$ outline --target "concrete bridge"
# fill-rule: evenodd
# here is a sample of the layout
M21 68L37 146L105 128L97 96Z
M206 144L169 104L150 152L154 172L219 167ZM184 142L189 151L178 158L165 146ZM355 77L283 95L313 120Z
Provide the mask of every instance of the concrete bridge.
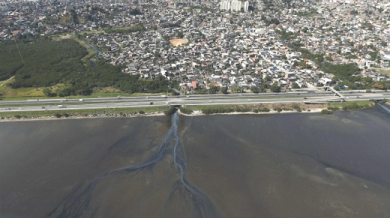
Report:
M329 91L330 89L334 94L335 92L335 95L340 97L342 100L343 101L345 101L345 97L339 92L332 87L329 87Z

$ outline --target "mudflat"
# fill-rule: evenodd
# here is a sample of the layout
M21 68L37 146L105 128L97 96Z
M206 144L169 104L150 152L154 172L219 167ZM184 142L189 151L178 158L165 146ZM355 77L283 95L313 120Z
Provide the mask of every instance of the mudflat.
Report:
M307 114L204 116L187 117L176 114L171 117L153 117L22 122L0 123L0 217L301 217L387 217L389 213L390 197L390 148L389 144L390 126L389 116L375 109L367 111L338 112L333 115Z

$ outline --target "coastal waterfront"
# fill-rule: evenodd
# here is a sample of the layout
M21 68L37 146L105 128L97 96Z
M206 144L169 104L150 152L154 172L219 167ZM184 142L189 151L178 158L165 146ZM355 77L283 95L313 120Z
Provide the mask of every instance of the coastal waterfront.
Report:
M180 117L180 121L163 117L67 120L53 121L1 123L0 168L0 186L5 188L0 189L0 216L17 217L41 217L45 216L60 217L65 208L82 217L100 216L105 217L192 217L203 217L198 214L227 217L386 217L390 203L390 185L388 136L390 129L389 115L376 107L370 111L338 112L332 115L308 114L248 115ZM90 184L95 184L91 193L76 201L68 200L88 192ZM151 162L147 160L157 160L153 164L140 170L133 168ZM90 200L86 208L81 206L86 198ZM195 208L206 208L202 214ZM114 171L129 167L133 170ZM194 193L200 193L198 199ZM101 180L106 175L111 175Z

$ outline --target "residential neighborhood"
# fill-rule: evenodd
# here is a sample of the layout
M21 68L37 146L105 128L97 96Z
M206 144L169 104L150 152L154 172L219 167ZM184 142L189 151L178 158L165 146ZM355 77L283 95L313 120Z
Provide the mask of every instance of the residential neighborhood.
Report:
M211 86L219 90L224 87L231 92L266 92L273 85L278 86L278 91L288 91L294 89L313 89L332 86L341 89L365 89L372 88L385 89L390 82L389 76L390 46L390 1L335 0L325 1L305 1L291 0L272 1L265 0L242 2L233 0L234 8L226 6L229 1L146 1L142 0L126 1L61 1L57 0L45 1L12 1L0 2L0 41L21 40L31 37L43 37L70 36L85 42L98 53L95 58L100 58L113 65L123 66L123 73L139 75L140 79L155 79L161 74L169 81L177 81L181 93L207 93ZM174 39L183 39L181 43L173 44Z

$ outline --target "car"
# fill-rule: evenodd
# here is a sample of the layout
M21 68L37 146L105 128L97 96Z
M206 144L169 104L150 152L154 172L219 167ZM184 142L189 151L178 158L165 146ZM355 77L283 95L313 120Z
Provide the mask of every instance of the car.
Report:
M150 101L150 105L153 105L155 103L151 102Z
M45 109L45 107L42 107L42 109Z
M79 99L80 103L81 102L85 101L83 99Z
M209 102L210 103L212 103L211 99Z
M307 99L307 97L304 97L304 99Z
M191 96L186 96L188 98Z

